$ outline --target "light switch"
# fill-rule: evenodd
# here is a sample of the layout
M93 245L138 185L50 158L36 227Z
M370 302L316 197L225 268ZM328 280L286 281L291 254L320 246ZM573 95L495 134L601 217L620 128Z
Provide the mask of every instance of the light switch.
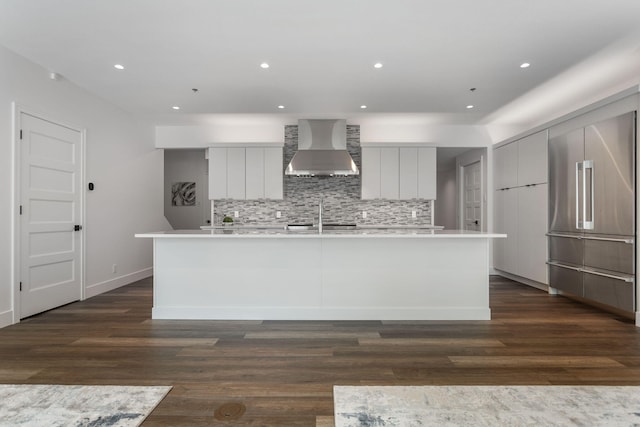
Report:
M411 214L412 218L417 218L417 213L414 209L412 212L411 210Z
M239 211L234 211L234 217L237 218L239 217Z

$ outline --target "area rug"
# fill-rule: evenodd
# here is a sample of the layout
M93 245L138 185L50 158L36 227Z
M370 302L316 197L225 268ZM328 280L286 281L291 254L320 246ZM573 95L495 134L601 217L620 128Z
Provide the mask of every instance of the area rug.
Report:
M640 425L640 387L630 386L399 386L334 386L335 427L448 426L636 426Z
M87 427L108 426L131 427L140 425L148 415L153 410L169 391L172 387L112 386L52 385L0 385L0 426L10 426Z

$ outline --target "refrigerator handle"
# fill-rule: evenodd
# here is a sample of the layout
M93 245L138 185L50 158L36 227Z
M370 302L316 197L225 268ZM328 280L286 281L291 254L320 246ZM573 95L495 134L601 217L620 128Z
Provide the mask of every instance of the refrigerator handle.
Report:
M575 186L576 184L575 195L575 201L576 202L575 207L576 229L582 229L582 224L580 200L581 196L580 186L581 176L581 172L583 168L582 162L576 162L575 177Z
M593 160L584 160L583 165L583 229L592 230L594 229L594 164ZM589 185L589 190L587 190L587 182ZM590 174L586 174L588 170Z
M585 273L599 276L613 279L623 281L627 283L633 283L634 281L634 277L616 275L585 269L581 269L581 271Z

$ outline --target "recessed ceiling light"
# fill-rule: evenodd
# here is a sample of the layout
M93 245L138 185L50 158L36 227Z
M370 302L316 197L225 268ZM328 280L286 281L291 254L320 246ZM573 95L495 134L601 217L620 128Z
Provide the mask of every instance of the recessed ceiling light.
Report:
M124 68L124 66L120 64L115 64L114 67L115 68L119 70L123 70Z
M526 62L525 62L521 64L520 67L521 68L526 68L530 67L530 63Z
M474 108L474 105L467 105L466 107L467 109L471 109Z
M276 108L283 109L286 107L284 105L278 105L278 107Z
M374 64L374 68L378 68L378 69L383 67L383 64L379 62L378 62Z
M368 107L365 105L361 105L360 107L361 109L365 109Z
M179 106L173 106L172 109L177 110L181 109L180 108Z
M269 64L265 62L261 63L260 66L261 68L265 69L269 68Z

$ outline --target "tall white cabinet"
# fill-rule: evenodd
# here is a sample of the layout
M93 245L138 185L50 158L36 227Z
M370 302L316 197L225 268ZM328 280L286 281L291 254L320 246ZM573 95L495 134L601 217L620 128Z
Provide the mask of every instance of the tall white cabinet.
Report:
M237 144L233 146L217 146L209 148L209 199L233 199L240 200L263 199L283 199L283 155L282 146L263 145L243 145Z
M547 131L545 130L494 149L494 224L495 232L507 234L507 239L495 239L493 263L495 269L531 280L543 284L548 284L547 261L547 243L546 234L548 227L548 168Z
M401 200L418 199L436 200L436 148L431 146L400 146L362 145L362 187L361 198L366 200L375 199Z

